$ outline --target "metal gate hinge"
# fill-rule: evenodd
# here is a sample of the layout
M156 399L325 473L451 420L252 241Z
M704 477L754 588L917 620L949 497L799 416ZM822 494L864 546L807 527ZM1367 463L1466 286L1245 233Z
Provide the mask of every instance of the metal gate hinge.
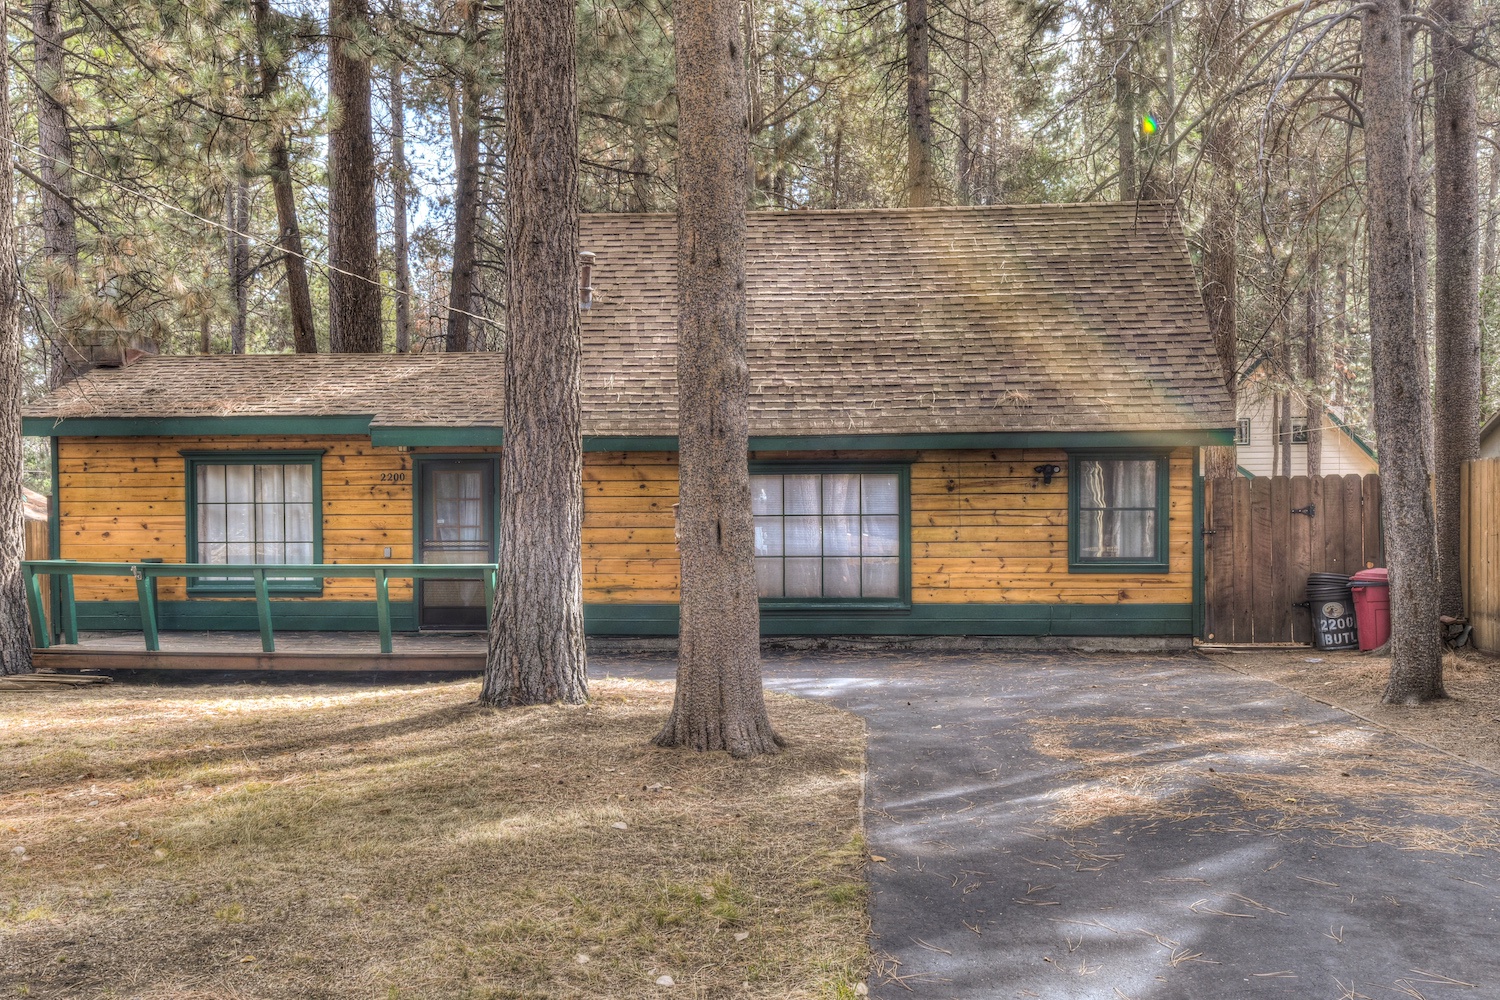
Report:
M1302 514L1311 517L1315 516L1316 510L1316 504L1309 503L1306 507L1292 508L1290 513L1295 514Z

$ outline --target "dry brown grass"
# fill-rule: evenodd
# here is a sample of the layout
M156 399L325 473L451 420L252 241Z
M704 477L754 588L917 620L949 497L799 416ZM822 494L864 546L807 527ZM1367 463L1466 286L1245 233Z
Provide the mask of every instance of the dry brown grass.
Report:
M475 682L394 685L152 686L128 685L0 698L0 995L167 998L847 997L864 977L867 964L863 846L858 823L864 732L858 718L811 702L770 695L773 720L792 746L779 756L746 762L656 749L646 744L670 705L670 685L612 680L596 683L591 705L496 711L477 708Z
M1388 843L1409 849L1464 853L1500 849L1500 809L1491 782L1445 753L1403 740L1393 742L1377 727L1352 718L1309 725L1291 720L1279 725L1258 719L1063 716L1036 720L1031 742L1040 752L1071 765L1054 796L1049 821L1064 828L1079 829L1115 819L1182 825L1205 832L1270 834L1303 829L1343 843Z
M1215 663L1280 684L1320 701L1361 716L1373 724L1400 733L1443 752L1500 774L1500 657L1467 650L1445 656L1444 677L1450 699L1415 707L1382 705L1380 701L1391 665L1388 657L1346 652L1321 652L1309 650L1290 651L1268 650L1239 651L1214 655Z

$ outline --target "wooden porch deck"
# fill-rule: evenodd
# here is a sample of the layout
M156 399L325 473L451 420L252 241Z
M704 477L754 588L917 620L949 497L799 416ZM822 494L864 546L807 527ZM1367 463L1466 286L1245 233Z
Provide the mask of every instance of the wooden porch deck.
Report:
M425 633L392 635L392 653L380 653L380 637L374 632L276 632L274 652L263 652L259 632L161 632L159 651L148 651L141 632L83 632L77 644L60 644L32 650L37 668L71 670L236 670L243 671L440 672L478 673L484 669L488 641L483 633Z

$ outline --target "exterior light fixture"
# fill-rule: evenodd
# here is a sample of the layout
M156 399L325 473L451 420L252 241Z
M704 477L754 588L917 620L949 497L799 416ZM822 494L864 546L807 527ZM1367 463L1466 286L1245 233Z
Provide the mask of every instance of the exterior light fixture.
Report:
M592 274L595 258L595 253L585 251L579 253L580 265L580 279L579 290L581 310L588 310L592 307L593 290L591 282Z
M1034 467L1034 472L1042 476L1044 486L1050 485L1054 476L1061 472L1061 467L1055 464L1043 464Z

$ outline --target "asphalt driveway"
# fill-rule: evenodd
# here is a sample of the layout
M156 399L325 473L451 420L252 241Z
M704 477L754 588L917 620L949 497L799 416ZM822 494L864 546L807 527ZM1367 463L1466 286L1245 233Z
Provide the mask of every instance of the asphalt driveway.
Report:
M776 689L828 700L864 716L870 728L867 827L872 856L874 997L1223 1000L1223 998L1500 997L1500 784L1494 776L1270 684L1231 672L1198 655L826 653L768 655L766 683ZM647 657L594 656L594 670L619 676L669 677L672 662Z

